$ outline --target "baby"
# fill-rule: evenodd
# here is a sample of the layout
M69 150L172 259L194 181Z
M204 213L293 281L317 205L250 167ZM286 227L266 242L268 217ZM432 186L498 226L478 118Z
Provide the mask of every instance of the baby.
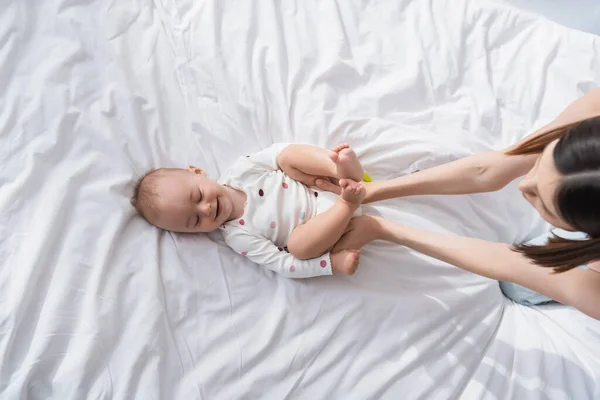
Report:
M339 145L330 152L322 148L299 144L275 144L254 154L239 158L216 182L209 179L201 169L191 166L186 169L159 169L151 171L140 180L135 188L132 203L140 214L152 224L160 228L175 232L209 232L220 229L226 242L234 251L267 268L287 277L304 278L331 274L335 272L353 275L359 263L360 249L335 250L334 246L346 231L352 218L361 214L360 205L366 194L362 181L364 172L355 152L346 144ZM316 179L338 180L342 190L340 196L327 192L313 191Z

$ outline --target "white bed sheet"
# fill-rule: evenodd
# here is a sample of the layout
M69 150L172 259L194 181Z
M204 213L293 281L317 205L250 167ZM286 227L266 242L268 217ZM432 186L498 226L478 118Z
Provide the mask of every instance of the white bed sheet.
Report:
M569 308L527 309L504 300L495 283L396 246L378 243L364 249L361 268L355 276L295 281L280 278L238 256L211 237L162 233L138 219L128 203L133 180L150 167L201 164L214 178L237 157L278 141L295 141L331 146L343 140L353 143L372 178L384 179L445 162L482 150L505 146L552 119L565 105L600 82L599 38L563 28L490 1L227 1L155 0L154 4L138 2L12 1L1 8L0 51L2 162L0 272L0 393L2 398L119 399L345 398L468 399L588 399L600 395L600 324ZM366 207L366 211L428 229L508 242L521 241L545 228L512 185L498 193L472 196L407 198Z

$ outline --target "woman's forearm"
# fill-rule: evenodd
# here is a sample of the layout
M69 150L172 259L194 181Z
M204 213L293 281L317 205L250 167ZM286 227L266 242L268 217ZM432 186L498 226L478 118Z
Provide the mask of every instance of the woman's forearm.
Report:
M379 238L407 247L426 255L466 270L491 279L507 281L512 281L511 269L506 266L528 263L522 255L511 250L508 244L492 242L478 239L427 231L378 218L379 226Z
M488 192L500 189L522 173L523 168L519 168L522 163L516 160L515 167L508 165L502 165L502 163L511 162L502 152L487 152L474 155L445 164L389 180L372 182L367 185L367 197L364 202L368 203L392 198L419 195L452 195Z
M512 282L528 288L564 304L569 305L596 319L600 319L600 273L577 268L563 273L554 273L552 269L538 266L521 254L513 251L508 244L490 242L478 239L431 232L376 218L376 238L396 243L410 248L421 253L453 265L462 269L494 280Z

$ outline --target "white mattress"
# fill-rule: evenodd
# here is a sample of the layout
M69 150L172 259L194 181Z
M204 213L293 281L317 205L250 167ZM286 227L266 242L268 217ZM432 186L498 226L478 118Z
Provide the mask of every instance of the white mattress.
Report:
M227 1L157 0L150 2L41 0L25 2L15 0L0 9L0 130L1 134L0 245L0 398L5 399L230 399L242 398L421 399L587 399L600 398L600 323L566 307L525 308L503 299L496 283L396 246L378 243L365 247L360 271L354 276L294 281L276 276L221 246L219 236L174 235L152 228L135 215L128 202L134 180L150 167L200 165L214 178L236 158L278 141L294 141L330 146L344 140L354 145L373 179L394 177L490 148L502 148L554 118L569 102L600 84L600 38L574 31L493 2L461 0L417 1ZM405 198L365 207L366 211L422 228L507 242L521 241L545 228L512 185L498 193L470 196Z

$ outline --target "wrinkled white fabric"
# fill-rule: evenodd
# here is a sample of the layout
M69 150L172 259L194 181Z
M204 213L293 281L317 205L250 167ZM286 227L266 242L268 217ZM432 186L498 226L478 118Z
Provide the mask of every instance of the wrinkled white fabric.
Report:
M504 148L554 118L567 104L600 84L600 40L486 0L386 1L157 0L153 2L56 0L2 1L0 7L0 162L0 397L8 399L233 399L237 398L450 399L600 399L600 324L569 307L527 308L506 301L497 284L403 248L378 242L364 248L356 276L295 280L279 277L243 258L224 245L220 235L175 235L158 231L136 216L129 202L134 180L150 168L198 165L216 179L235 159L278 142L300 142L329 147L344 141L353 145L370 176L376 180L402 175L484 150ZM422 228L511 243L534 238L546 228L512 184L501 192L468 196L429 196L392 200L363 207L363 211Z

